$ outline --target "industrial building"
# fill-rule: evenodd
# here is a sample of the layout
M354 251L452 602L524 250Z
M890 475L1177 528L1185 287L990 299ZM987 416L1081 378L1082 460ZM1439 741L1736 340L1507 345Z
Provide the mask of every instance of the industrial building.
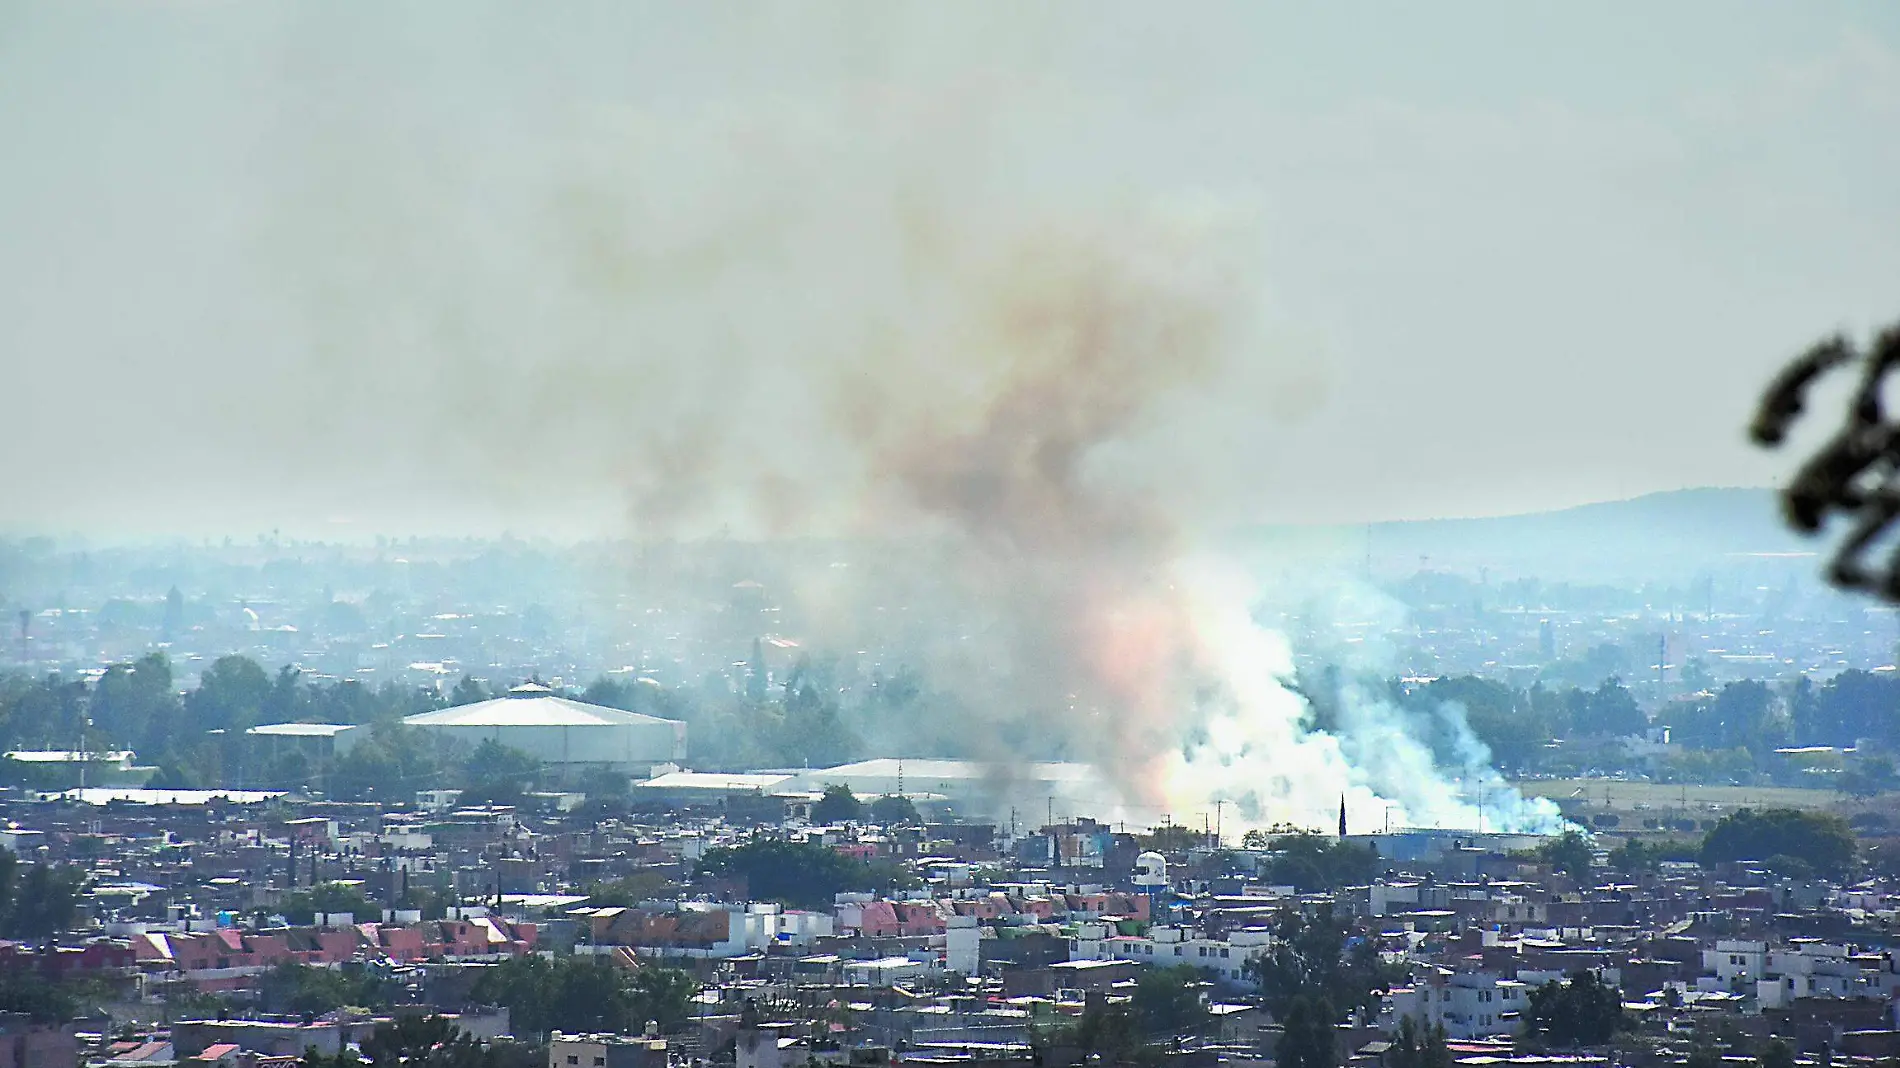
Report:
M405 717L405 726L450 737L473 748L488 740L525 752L557 773L593 766L605 766L644 777L654 765L682 759L686 750L686 723L564 698L543 685L525 684L511 688L504 697ZM352 732L336 738L339 755L350 745Z
M1094 767L1081 763L1050 762L1009 763L922 758L876 758L828 768L799 770L789 787L818 793L831 784L845 785L861 798L903 793L928 810L943 807L966 816L1006 817L1011 808L1051 818L1114 796Z

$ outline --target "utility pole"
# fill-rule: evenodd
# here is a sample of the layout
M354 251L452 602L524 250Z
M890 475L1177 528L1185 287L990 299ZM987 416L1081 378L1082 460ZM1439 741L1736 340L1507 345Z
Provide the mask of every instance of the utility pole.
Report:
M82 716L79 738L78 767L78 782L81 798L86 787L86 775L88 760L88 755L86 751L87 741L86 729L92 725L91 719L87 716Z

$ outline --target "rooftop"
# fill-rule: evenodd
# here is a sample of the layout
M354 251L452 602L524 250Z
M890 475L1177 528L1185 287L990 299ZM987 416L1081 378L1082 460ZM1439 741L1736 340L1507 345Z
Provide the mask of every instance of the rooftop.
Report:
M446 727L577 726L584 727L644 724L675 725L675 721L555 696L543 687L516 687L508 696L405 717L405 725Z
M1095 769L1087 764L1063 762L1040 762L1017 766L964 760L875 758L825 769L816 774L831 776L877 776L895 778L901 776L917 779L1016 779L1026 781L1085 781L1097 775Z
M254 726L245 730L247 735L275 737L309 737L332 738L346 731L355 729L354 725L340 724L306 723L278 723Z

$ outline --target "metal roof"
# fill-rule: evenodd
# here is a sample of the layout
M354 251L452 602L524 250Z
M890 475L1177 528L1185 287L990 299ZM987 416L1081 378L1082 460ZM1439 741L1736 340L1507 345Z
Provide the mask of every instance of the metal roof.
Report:
M877 776L894 778L900 775L917 780L986 779L999 778L1007 780L1051 782L1088 780L1095 775L1095 768L1086 764L1061 762L1034 762L1018 765L943 759L875 758L810 772L809 777L819 779L829 776Z
M468 727L614 726L647 724L672 726L675 721L554 696L544 693L514 695L405 717L404 724L412 726Z
M354 729L354 725L310 723L280 723L254 726L246 730L246 735L282 737L309 737L332 738L343 732Z
M17 750L4 753L5 758L24 763L126 762L135 758L135 752L128 750L93 751L45 750Z
M793 780L793 776L785 774L706 773L675 770L637 784L642 788L655 789L698 789L718 791L765 791Z

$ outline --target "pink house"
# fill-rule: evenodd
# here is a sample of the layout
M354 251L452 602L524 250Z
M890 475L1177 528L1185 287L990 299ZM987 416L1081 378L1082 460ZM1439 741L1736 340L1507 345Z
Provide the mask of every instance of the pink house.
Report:
M894 904L900 935L907 936L941 934L945 932L947 926L946 919L936 903L898 902Z
M859 927L860 933L868 937L896 937L902 932L900 922L895 906L892 902L879 900L863 903Z
M484 917L474 919L431 922L410 928L367 924L329 928L288 928L256 932L227 928L201 933L148 933L131 940L130 956L143 971L179 974L202 989L237 989L249 986L257 973L285 962L322 966L367 959L422 960L446 956L518 955L532 951L538 931L535 925Z

